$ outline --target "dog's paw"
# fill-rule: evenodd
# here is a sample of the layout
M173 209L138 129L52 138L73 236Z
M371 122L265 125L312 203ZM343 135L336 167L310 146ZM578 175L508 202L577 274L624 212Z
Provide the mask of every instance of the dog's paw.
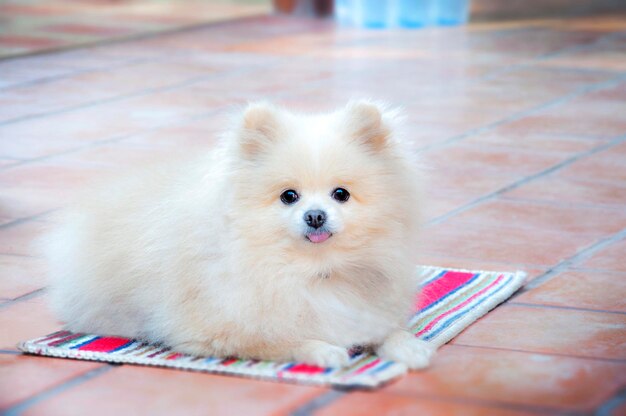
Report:
M404 364L409 368L414 370L426 368L430 362L435 350L430 344L424 341L417 339L413 335L406 331L396 331L387 338L384 342L377 350L378 355L382 358L399 362Z
M301 361L312 365L316 365L320 367L342 367L348 365L350 360L348 352L345 348L333 345L322 341L310 340L302 344L294 353L294 357L297 361Z

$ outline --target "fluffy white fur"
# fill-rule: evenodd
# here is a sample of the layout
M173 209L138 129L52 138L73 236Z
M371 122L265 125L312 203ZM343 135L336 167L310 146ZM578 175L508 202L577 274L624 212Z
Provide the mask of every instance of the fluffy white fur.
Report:
M249 105L222 145L195 161L160 169L152 169L109 186L66 211L57 230L47 237L47 257L51 266L53 305L71 330L141 338L166 344L179 351L194 354L302 361L323 366L340 366L348 363L347 346L372 345L381 356L406 363L411 369L427 366L433 350L404 330L417 287L410 251L416 230L417 189L413 162L394 134L395 113L373 103L361 100L329 115L300 115L263 103ZM307 240L303 214L310 209L325 210L330 239L317 244ZM296 189L301 198L290 206L280 201L280 194L286 189ZM337 186L349 190L350 199L342 204L330 196Z

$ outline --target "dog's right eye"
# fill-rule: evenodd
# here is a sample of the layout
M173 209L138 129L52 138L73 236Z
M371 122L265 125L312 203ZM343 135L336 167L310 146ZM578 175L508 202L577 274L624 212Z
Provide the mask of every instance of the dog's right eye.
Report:
M289 189L290 190L285 190L280 196L281 201L285 204L289 205L294 203L299 199L299 195L298 194L295 190Z

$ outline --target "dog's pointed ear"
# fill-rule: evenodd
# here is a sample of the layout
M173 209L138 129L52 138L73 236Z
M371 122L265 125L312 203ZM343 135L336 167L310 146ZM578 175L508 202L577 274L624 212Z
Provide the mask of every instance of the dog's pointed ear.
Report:
M249 104L243 113L242 128L240 135L240 147L243 155L249 158L252 158L260 153L276 140L280 133L280 110L268 103L262 102Z
M347 121L348 133L351 138L366 144L377 150L384 148L387 144L391 131L384 121L383 116L384 109L380 106L370 101L363 100L349 102L344 110Z

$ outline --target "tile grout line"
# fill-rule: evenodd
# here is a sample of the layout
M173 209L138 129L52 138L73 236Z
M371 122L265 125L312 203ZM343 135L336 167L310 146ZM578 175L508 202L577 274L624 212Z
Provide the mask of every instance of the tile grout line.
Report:
M565 270L585 260L606 247L614 243L622 240L626 238L626 228L610 236L601 239L584 248L573 255L563 260L549 269L544 273L531 281L514 294L510 299L513 299L522 294L539 286Z
M0 230L11 228L15 226L35 220L47 215L57 210L55 209L49 209L36 214L25 217L18 218L8 222L0 225Z
M146 63L152 63L157 64L166 61L170 58L168 57L159 58L147 57L131 59L122 60L107 66L98 66L73 69L70 67L67 68L68 72L67 73L20 82L3 87L0 87L0 93L21 88L27 88L33 86L37 86L71 78L77 76L99 72L111 71L112 70L129 68ZM0 60L0 69L3 63Z
M123 141L146 134L150 134L171 127L175 127L185 123L191 122L218 114L234 104L217 107L217 108L210 110L172 122L128 133L120 134L103 139L90 142L84 145L65 150L57 153L22 160L21 162L4 167L0 167L0 172L6 171L18 167L52 159L85 151L111 144L116 144Z
M456 215L466 211L486 201L491 200L496 197L507 192L515 189L527 183L557 171L575 162L616 146L626 141L626 135L622 135L589 150L570 157L550 167L530 175L524 177L488 194L482 196L469 203L448 212L440 216L434 218L424 223L425 227L438 224Z
M333 403L348 394L347 392L343 391L334 390L330 390L312 399L296 409L289 413L292 416L307 416L311 415L318 410L327 406Z
M468 404L502 409L531 411L539 413L545 413L554 414L565 409L558 408L519 404L489 400L473 399L458 397L445 397L434 395L415 393L411 393L410 397L445 403L454 403L464 405ZM332 390L317 397L290 413L291 416L309 416L315 414L315 412L333 403L337 400L350 393L346 392ZM407 397L406 394L394 392L381 392L384 394L400 397Z
M590 268L583 267L573 266L568 271L579 273L597 273L613 275L622 276L626 276L626 271L619 271L606 269Z
M508 301L502 305L505 306L522 306L534 308L542 308L553 309L568 310L585 312L602 313L609 314L626 315L626 312L620 311L588 308L584 308L569 306L534 303L524 302Z
M9 256L23 258L40 258L37 256L24 254L16 253L4 252L0 252L0 256Z
M618 414L613 412L623 405L626 404L626 388L623 388L603 403L595 410L594 415L597 416L613 416Z
M111 144L115 144L121 141L134 137L138 133L134 132L133 133L121 134L104 139L95 141L56 153L32 158L28 159L24 159L20 162L12 165L0 168L0 172L9 170L31 164L43 161L76 153ZM156 127L149 129L143 130L142 133L149 133L164 127L171 126L171 124L167 124L167 125Z
M61 46L49 49L43 49L25 53L0 57L0 63L15 59L44 56L77 50L92 49L96 49L106 47L110 45L115 45L153 39L162 36L176 35L189 32L197 31L227 24L238 23L240 24L250 20L257 20L263 17L272 16L265 14L256 14L258 15L245 16L233 19L221 20L223 21L204 22L162 30L144 32L131 35L78 44Z
M539 71L543 71L553 73L559 72L576 74L583 75L598 75L613 76L617 76L623 73L623 70L609 69L597 69L569 66L541 66L529 65L528 68ZM544 60L540 60L538 62L540 63Z
M563 202L555 200L548 200L535 198L501 195L500 200L513 203L519 202L523 203L539 205L544 205L552 207L566 208L570 207L574 204L578 207L582 208L603 210L610 211L616 211L620 212L623 211L623 204L613 203L594 203L576 202L572 203L568 202Z
M11 299L3 299L0 303L0 310L18 303L32 299L38 297L46 292L47 287L42 287ZM20 218L4 224L0 225L0 230L1 230L22 224L30 222L33 220L40 218L50 213L55 211L55 209L50 209L37 214L27 217ZM0 255L12 255L10 254L0 253ZM20 257L31 257L29 256L21 256L17 255Z
M214 81L226 77L245 75L258 70L258 68L243 68L243 69L232 71L225 71L193 77L183 81L165 86L149 88L129 93L101 99L81 104L66 107L46 112L30 114L0 121L0 127L46 117L73 112L74 111L92 108L105 104L121 102L131 99L144 97L146 96L184 89L206 81Z
M569 358L585 360L593 360L626 365L626 359L583 356L559 353L540 351L535 351L518 349L512 348L498 347L483 345L473 345L454 342L453 343L445 344L450 347L473 348L500 351L530 354L535 354Z
M537 64L568 53L574 53L594 48L605 43L613 38L620 37L626 33L626 31L619 31L615 32L612 32L599 37L588 43L571 45L557 50L545 53L520 63L512 65L509 67L499 71L495 71L491 74L484 75L480 80L490 81L499 76L507 74L519 69L524 69L531 68ZM550 70L555 68L547 67L538 67L542 69ZM566 68L571 71L571 70L580 71L578 68ZM614 74L621 72L619 71L610 71ZM594 70L593 72L599 72Z
M58 395L59 394L71 389L76 386L95 378L112 370L115 366L109 364L105 364L95 369L88 371L69 380L56 385L41 392L3 411L3 416L19 416L25 411L37 404Z
M12 299L7 300L1 303L0 304L0 310L4 309L15 304L30 300L38 297L46 293L48 288L43 287L42 288L36 289Z
M383 394L386 394L397 397L403 397L418 398L445 403L452 403L462 405L468 405L481 406L505 410L533 412L535 414L541 414L558 415L562 414L573 415L578 415L580 412L571 411L564 408L548 406L541 406L529 404L507 402L487 399L461 397L457 396L449 397L436 395L431 395L426 393L410 392L407 394L400 392L387 392Z
M427 152L436 149L441 148L460 141L466 138L491 131L495 128L513 121L517 121L529 116L558 106L571 100L592 92L600 91L606 89L619 85L626 80L626 72L620 72L619 75L608 80L579 87L570 92L525 110L519 111L488 124L471 129L465 132L442 141L421 147L416 150L417 153Z

